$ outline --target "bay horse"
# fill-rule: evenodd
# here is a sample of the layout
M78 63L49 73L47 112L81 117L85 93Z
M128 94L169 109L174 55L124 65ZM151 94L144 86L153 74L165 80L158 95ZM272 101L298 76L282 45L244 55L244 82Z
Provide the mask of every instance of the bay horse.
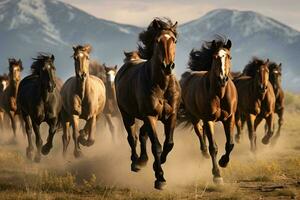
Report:
M16 124L17 120L17 105L16 101L20 80L21 82L21 73L23 69L22 62L20 59L18 60L14 58L10 58L8 59L9 65L9 73L8 75L9 79L8 84L4 90L0 95L0 115L3 116L5 112L6 113L7 113L10 119L11 125L13 132L13 140L11 141L15 142L16 140L16 134L17 128ZM3 117L0 118L1 119L0 124L3 124Z
M73 55L76 75L68 79L64 84L61 91L63 102L63 107L61 117L62 118L63 134L62 138L63 142L63 153L65 156L70 139L69 132L68 130L71 123L73 129L74 151L74 156L78 159L82 154L79 144L86 146L90 146L94 144L95 138L95 133L96 117L103 111L106 99L105 91L105 87L102 81L97 77L89 74L89 62L91 49L91 45L85 45L83 46L79 45L73 47ZM79 130L79 119L84 119L86 122L83 129Z
M262 140L262 144L268 144L270 139L273 134L273 125L275 105L275 97L272 85L269 81L269 60L264 61L264 60L257 58L253 58L245 67L243 72L243 76L235 80L234 82L238 91L238 108L236 114L236 123L237 129L236 140L239 141L241 132L242 117L243 119L243 116L247 123L249 137L251 149L252 153L256 151L256 129L262 119L266 119L268 130Z
M217 184L222 184L223 180L216 160L217 158L218 148L215 139L214 125L216 121L221 121L225 130L226 140L225 148L226 152L219 161L219 165L222 167L226 167L229 161L230 154L234 147L233 133L235 118L235 114L237 106L237 92L233 82L230 78L231 62L231 41L221 37L217 37L216 39L209 42L204 42L200 50L192 50L190 54L190 58L188 63L190 71L185 72L182 76L180 82L182 93L182 101L187 117L188 122L193 124L194 130L200 141L200 148L204 156L207 156L207 151L205 134L209 142L209 152L211 157L213 168L212 166L213 181ZM203 131L199 121L203 122Z
M275 96L275 112L278 116L278 127L275 135L273 139L272 143L275 144L280 135L281 127L283 123L284 105L284 92L281 85L282 69L282 63L278 64L274 62L270 62L269 65L269 71L270 69L269 76L269 80L273 87L274 92ZM267 132L267 123L265 127L266 129Z
M131 170L135 172L139 171L141 166L145 165L148 159L146 149L146 142L148 135L152 144L151 149L155 160L153 166L156 179L154 185L155 189L162 189L166 182L161 164L165 163L168 154L172 149L174 144L173 139L174 130L176 123L177 113L180 102L180 86L175 76L172 72L175 66L174 60L175 58L175 53L177 33L176 29L177 23L173 24L171 20L165 19L155 18L150 24L146 30L139 34L139 38L140 42L138 50L141 59L124 59L127 60L117 73L115 80L117 101L123 120L124 125L128 135L127 139L131 149ZM140 129L141 154L139 158L136 149L138 136L135 132L135 119L139 119L143 121L143 125ZM156 126L158 119L164 124L165 140L163 150L159 141Z
M27 132L28 145L26 152L27 158L31 160L33 155L32 130L33 129L35 136L37 151L34 160L36 162L40 162L41 158L41 154L46 155L49 153L53 145L53 138L58 128L59 122L59 116L62 106L62 100L60 94L61 84L56 77L55 72L55 67L54 62L55 58L53 55L45 54L40 54L32 60L35 60L31 66L31 74L23 79L20 84L17 98L18 108L20 111L25 122L26 134ZM44 146L40 133L40 124L45 121L49 127L47 142Z

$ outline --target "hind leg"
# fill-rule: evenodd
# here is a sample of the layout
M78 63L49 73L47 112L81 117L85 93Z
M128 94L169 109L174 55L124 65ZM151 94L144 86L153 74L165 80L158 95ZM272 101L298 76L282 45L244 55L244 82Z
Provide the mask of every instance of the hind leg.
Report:
M43 142L40 135L40 129L39 124L35 123L37 122L32 121L32 126L35 133L36 140L36 144L37 150L34 160L36 162L40 162L41 158L41 150L43 143Z
M219 165L222 167L226 167L230 159L230 154L234 147L234 143L233 139L234 131L233 133L234 127L234 115L233 115L225 121L223 121L223 124L225 132L226 138L225 151L226 151L224 155L223 155L219 161Z
M146 147L148 138L147 132L145 124L143 124L143 125L140 129L139 139L140 141L140 147L141 151L140 156L138 159L138 164L141 168L142 167L146 165L148 160L147 149Z
M138 155L136 151L137 140L137 136L135 132L135 119L124 112L121 111L122 116L124 125L126 130L128 134L127 139L131 149L131 162L132 160L131 167L131 171L138 172L140 169L138 165Z
M282 109L277 112L278 116L278 126L275 137L274 138L272 142L272 145L275 145L279 137L280 137L281 127L283 123L283 114L284 110Z
M209 158L210 157L208 151L206 141L206 137L203 129L202 126L201 126L199 121L195 123L193 123L194 125L194 130L199 140L200 144L200 149L202 153L202 154L205 158Z
M30 117L28 115L23 117L24 119L25 125L25 129L27 136L28 143L28 147L26 149L26 155L29 160L32 160L33 156L33 152L34 148L32 142L32 126L30 121Z
M62 122L63 130L62 140L63 142L63 156L66 157L66 154L68 146L70 142L71 137L70 134L69 130L70 122Z
M42 147L42 151L43 155L47 155L50 151L53 146L53 139L56 132L57 128L58 119L57 118L53 118L53 119L48 120L48 122L47 122L49 126L49 132L47 140L47 143Z
M242 132L242 121L241 117L239 113L236 113L235 117L235 121L237 132L237 134L235 136L235 140L238 144L240 141L240 140Z

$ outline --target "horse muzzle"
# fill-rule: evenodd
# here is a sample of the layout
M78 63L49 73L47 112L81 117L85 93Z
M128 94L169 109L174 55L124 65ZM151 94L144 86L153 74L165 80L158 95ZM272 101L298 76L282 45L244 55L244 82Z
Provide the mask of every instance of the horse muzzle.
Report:
M82 81L86 78L87 74L83 72L84 73L78 73L77 76L81 81L82 79Z
M52 93L54 90L56 86L56 84L54 83L49 83L48 90L48 92Z
M175 64L176 63L172 62L168 64L166 64L165 60L162 64L162 67L165 73L167 74L171 74L173 69L175 68Z
M260 84L259 87L259 91L262 95L263 94L267 91L267 86L266 86L262 84Z
M227 83L229 78L227 77L229 76L220 76L218 80L218 82L221 87L225 87L226 83Z

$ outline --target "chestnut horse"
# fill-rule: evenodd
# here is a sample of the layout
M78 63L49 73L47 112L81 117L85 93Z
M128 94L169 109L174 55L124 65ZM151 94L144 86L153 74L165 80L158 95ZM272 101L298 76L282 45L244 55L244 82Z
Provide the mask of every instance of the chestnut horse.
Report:
M216 160L218 149L215 139L214 126L215 122L220 121L223 123L226 137L226 143L225 148L226 152L219 161L219 165L222 167L226 167L229 161L230 154L234 146L233 133L235 118L235 114L237 106L237 92L233 82L229 77L231 68L231 57L230 53L231 45L231 41L220 37L210 42L205 42L200 50L192 50L190 54L189 67L192 71L185 72L182 76L180 82L182 93L182 100L188 122L192 123L196 134L199 138L201 151L206 157L208 154L204 132L207 137L209 142L209 151L212 161L213 168L212 169L213 179L216 184L222 184L223 180ZM203 133L200 123L201 119L203 123Z
M21 82L19 88L17 101L19 109L25 122L25 124L28 142L28 146L26 150L27 158L31 160L33 151L32 136L32 127L34 131L36 142L37 152L34 159L36 163L41 161L41 153L47 155L50 151L53 145L53 138L57 130L59 123L59 116L62 106L62 102L60 94L60 89L62 85L59 80L57 80L55 73L54 56L52 55L40 54L35 60L31 66L32 74L24 78ZM49 126L49 130L47 142L43 147L43 142L40 133L40 124L45 121Z
M280 135L281 127L283 123L284 103L284 92L281 85L282 69L282 64L276 64L275 62L271 62L269 65L269 71L270 69L269 76L269 80L273 87L274 92L276 100L275 101L275 112L278 116L278 127L275 135L273 139L272 143L275 144ZM267 123L266 125L266 132L267 130Z
M63 107L61 117L62 118L63 134L62 138L63 142L63 153L65 156L70 139L68 128L71 123L73 129L74 151L74 157L80 157L82 153L79 144L86 146L94 145L95 137L96 118L103 110L106 98L105 93L105 87L102 81L97 77L89 74L89 55L91 51L91 45L79 46L73 47L74 52L73 56L75 65L75 71L76 75L68 79L64 84L61 90L61 93L63 101ZM83 129L79 131L79 119L84 119L86 123Z
M236 141L238 142L240 138L241 130L242 118L244 117L247 123L249 138L251 147L251 151L256 152L256 129L262 119L266 119L268 130L262 141L264 144L268 144L270 139L273 134L273 122L275 106L275 97L272 85L269 81L269 60L264 61L257 58L253 58L245 68L243 72L243 76L235 80L234 82L238 91L238 108L236 114L236 122L237 130Z
M6 113L7 113L10 119L14 137L13 136L13 141L16 142L16 133L17 129L16 125L17 117L17 105L16 101L18 90L19 84L21 80L21 73L23 69L22 63L21 59L17 60L13 58L9 58L11 59L8 59L9 65L9 72L8 77L9 75L9 81L7 86L4 91L0 94L0 115L3 116L5 112ZM0 118L1 119L0 124L3 124L3 117ZM22 127L22 123L21 121L21 125Z
M148 135L152 144L152 151L155 160L153 166L155 173L156 180L154 185L156 189L162 189L166 182L161 164L165 163L167 155L172 149L174 144L173 139L173 134L176 123L177 113L180 102L180 86L175 76L172 72L175 66L174 62L175 54L177 31L176 32L177 22L174 24L168 19L162 19L156 18L151 23L146 30L139 34L139 38L141 43L138 50L141 59L137 58L126 59L124 64L117 73L115 80L117 101L128 136L128 142L131 148L131 170L137 172L147 162L148 158L146 150L146 142ZM140 119L144 123L140 130L141 154L139 158L136 149L137 141L138 137L135 132L135 119ZM159 141L156 126L158 119L164 124L165 140L163 150Z

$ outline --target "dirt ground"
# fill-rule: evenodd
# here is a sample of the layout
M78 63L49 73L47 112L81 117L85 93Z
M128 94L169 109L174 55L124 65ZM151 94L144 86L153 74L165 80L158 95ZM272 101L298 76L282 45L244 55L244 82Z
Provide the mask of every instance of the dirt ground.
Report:
M175 145L166 163L163 167L167 184L165 191L158 191L153 188L154 180L154 174L152 170L152 156L150 146L148 143L149 160L148 165L139 172L135 173L130 171L130 149L127 143L125 130L118 130L118 140L113 142L106 126L101 123L98 127L96 142L92 147L86 148L82 147L85 156L77 161L73 156L73 141L71 140L67 159L62 158L62 143L61 139L62 133L58 132L55 137L54 147L48 156L44 156L39 164L26 160L25 149L28 141L20 132L18 136L18 144L8 144L12 134L9 130L0 134L0 199L145 199L258 199L295 199L300 198L300 112L293 109L287 109L285 117L285 123L282 129L281 137L275 146L265 146L260 141L263 135L263 124L261 124L257 133L258 137L258 150L256 154L250 153L250 145L245 131L241 143L235 145L228 168L221 169L225 184L221 186L213 185L210 159L203 158L199 150L199 143L195 134L191 129L176 129L174 139ZM225 137L221 126L217 123L216 128L217 141L219 149L219 159L224 152ZM47 129L45 125L42 127L44 143L47 136ZM159 132L163 139L162 127L159 125Z

